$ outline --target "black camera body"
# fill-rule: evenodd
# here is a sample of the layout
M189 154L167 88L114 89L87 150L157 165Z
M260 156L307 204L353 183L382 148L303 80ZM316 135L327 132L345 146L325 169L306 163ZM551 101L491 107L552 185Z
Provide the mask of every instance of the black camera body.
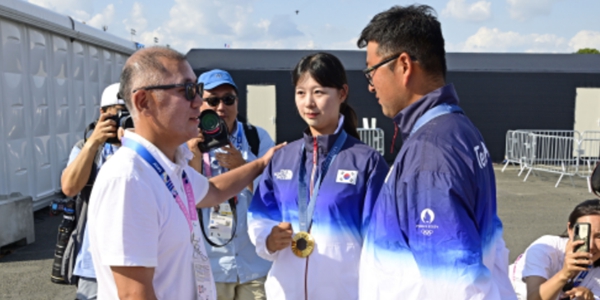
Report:
M112 115L106 118L107 119L113 120L116 124L116 128L122 127L123 129L134 128L133 120L129 112L130 111L123 109L125 110L118 110L116 115ZM120 143L120 140L115 135L115 137L107 139L106 142L111 144L115 144Z
M218 114L212 110L208 109L201 112L199 119L199 127L202 131L204 138L204 142L198 143L199 150L204 153L210 151L211 149L218 148L229 145L228 131L227 126L224 120L218 116Z

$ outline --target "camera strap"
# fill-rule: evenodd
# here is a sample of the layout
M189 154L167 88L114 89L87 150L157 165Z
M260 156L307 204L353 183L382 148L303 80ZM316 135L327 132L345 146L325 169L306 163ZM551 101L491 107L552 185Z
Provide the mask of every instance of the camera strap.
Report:
M203 214L201 210L198 213L201 230L204 237L208 244L214 247L219 248L224 247L232 241L236 235L237 227L238 223L237 208L237 196L227 200L231 211L233 221L232 225L231 234L230 238L223 244L218 244L212 241L206 233L206 230L204 225ZM205 174L208 178L212 177L212 172L210 160L210 155L207 153L203 153L203 169ZM213 212L213 208L207 208L211 210L211 215Z

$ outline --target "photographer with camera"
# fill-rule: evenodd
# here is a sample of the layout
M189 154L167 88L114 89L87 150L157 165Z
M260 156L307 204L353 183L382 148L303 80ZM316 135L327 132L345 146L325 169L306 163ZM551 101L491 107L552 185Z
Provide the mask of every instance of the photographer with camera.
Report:
M91 125L93 131L90 136L78 141L72 149L67 166L63 172L61 179L61 187L64 194L68 197L76 197L76 226L71 235L63 260L63 266L64 274L62 274L65 283L77 284L77 300L97 299L97 288L96 277L89 247L89 238L87 232L87 211L89 198L97 173L102 166L116 151L120 146L120 136L122 132L118 127L119 116L126 112L125 103L118 95L119 89L119 83L115 83L106 87L102 95L99 120Z
M229 73L222 70L215 69L201 74L197 82L204 84L204 102L201 107L200 126L203 131L198 137L189 141L188 146L194 154L194 159L190 160L190 165L209 178L237 168L262 156L275 144L264 129L238 120L238 94L237 87ZM247 213L253 194L253 184L251 184L233 198L215 207L200 209L199 213L202 229L205 236L207 250L217 288L217 300L265 299L264 284L266 276L271 266L270 262L258 257L254 246L250 241L247 228Z

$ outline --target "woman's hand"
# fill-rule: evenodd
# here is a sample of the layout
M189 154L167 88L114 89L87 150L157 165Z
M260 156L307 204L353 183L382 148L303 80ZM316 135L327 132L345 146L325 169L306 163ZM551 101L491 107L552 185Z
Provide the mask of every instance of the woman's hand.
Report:
M564 297L565 296L569 297L569 299L584 300L594 300L594 295L588 288L580 286L578 286L564 293Z
M568 280L576 276L580 272L588 270L592 263L591 259L592 255L587 252L574 252L574 249L583 244L585 244L583 240L574 241L570 240L569 241L566 246L565 257L562 270L558 273L560 273L563 280Z
M290 246L292 241L292 228L290 223L286 222L282 222L273 227L271 232L267 238L266 243L267 250L272 253Z

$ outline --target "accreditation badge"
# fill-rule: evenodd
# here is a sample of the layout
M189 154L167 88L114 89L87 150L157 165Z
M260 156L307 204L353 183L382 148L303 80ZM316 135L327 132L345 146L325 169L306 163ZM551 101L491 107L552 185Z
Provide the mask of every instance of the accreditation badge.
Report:
M230 206L228 202L226 201L217 206L211 208L209 226L209 236L214 238L225 239L230 239L232 234L233 220L233 214Z
M193 233L191 239L193 249L192 266L194 275L196 300L208 300L213 299L213 297L216 293L209 258L205 253L204 244L198 239L196 234Z
M301 232L296 233L293 238L291 248L292 246L292 252L297 256L301 258L308 257L312 252L315 246L315 242L313 238L309 233L303 231L299 231Z

